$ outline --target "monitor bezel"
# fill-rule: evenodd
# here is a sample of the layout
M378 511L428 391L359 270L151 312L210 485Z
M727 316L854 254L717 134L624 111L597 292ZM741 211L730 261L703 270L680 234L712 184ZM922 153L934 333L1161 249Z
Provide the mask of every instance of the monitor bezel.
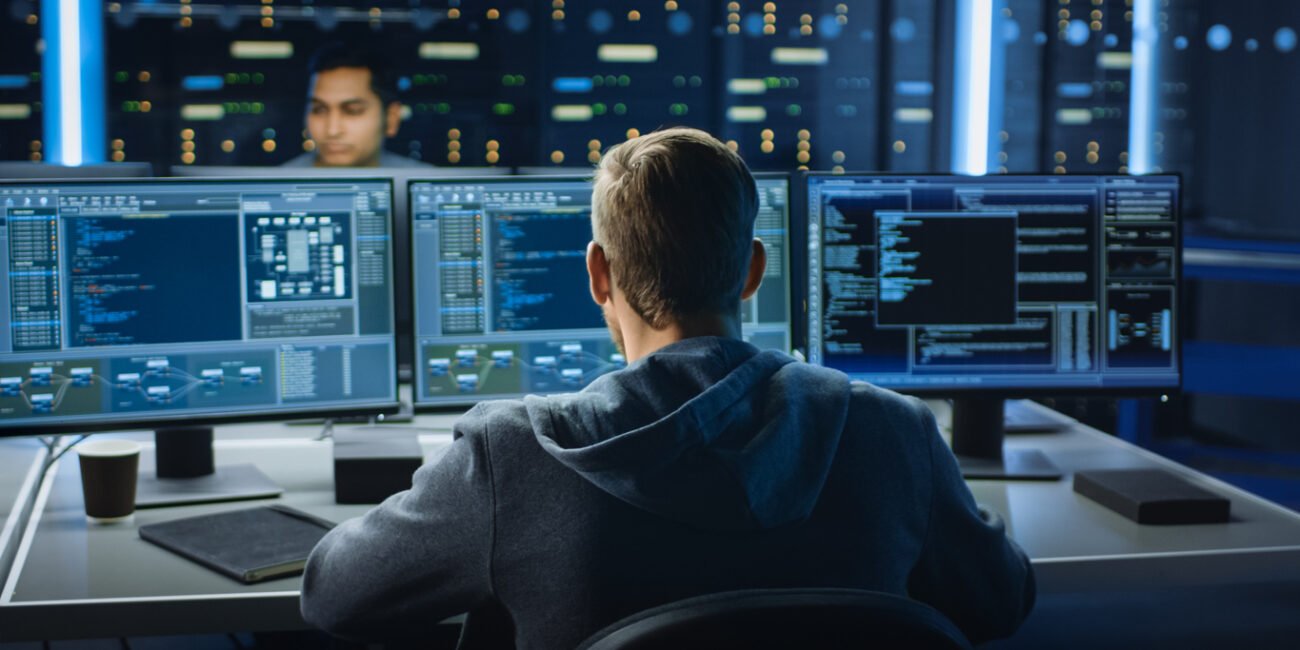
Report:
M57 435L155 429L177 424L204 426L258 422L277 422L305 417L339 418L352 416L389 415L400 412L401 404L397 373L398 356L396 315L395 258L393 232L397 215L392 196L395 191L393 178L381 176L308 176L277 175L273 176L213 178L195 177L147 177L143 178L0 180L0 187L40 185L45 186L73 186L97 184L122 185L157 184L197 184L284 183L386 183L390 191L388 267L393 347L391 380L393 400L334 406L306 405L302 407L236 414L192 414L176 413L162 414L152 417L132 417L115 420L90 420L73 423L7 423L0 420L0 438L24 436Z
M990 387L972 386L879 386L898 393L928 397L964 397L998 399L1064 397L1163 397L1181 394L1185 378L1184 349L1186 292L1183 275L1184 203L1184 186L1182 174L1177 172L1164 172L1138 175L1114 173L1079 174L1019 173L977 175L931 172L805 171L800 173L800 206L803 222L799 230L804 240L801 252L805 259L802 269L811 270L808 247L811 240L810 230L814 213L809 204L810 188L813 179L822 178L882 177L893 178L966 178L973 179L1020 178L1170 178L1177 183L1177 205L1173 216L1178 235L1175 240L1174 270L1176 313L1174 332L1175 338L1176 381L1168 385L1111 387L1103 386ZM811 358L807 336L812 316L806 301L810 273L804 273L802 282L791 284L804 310L800 319L802 334L801 345Z
M430 403L420 401L418 378L419 336L416 324L414 262L415 249L414 226L414 210L407 210L407 232L412 234L407 242L408 254L411 260L411 281L407 283L412 316L410 355L408 360L412 369L411 404L415 413L438 413L463 412L482 402L521 399L521 396L492 397L454 402ZM796 184L794 176L787 172L750 172L755 180L785 180L787 199L786 221L787 245L790 255L787 259L789 289L787 293L789 324L789 338L792 348L797 345L795 324L799 313L794 294L797 284L793 276L796 270L794 254L796 225L794 188ZM516 182L593 182L595 170L592 175L522 175L475 177L459 177L450 179L422 178L414 175L407 178L407 207L413 205L413 190L416 183L438 183L443 182L497 184Z

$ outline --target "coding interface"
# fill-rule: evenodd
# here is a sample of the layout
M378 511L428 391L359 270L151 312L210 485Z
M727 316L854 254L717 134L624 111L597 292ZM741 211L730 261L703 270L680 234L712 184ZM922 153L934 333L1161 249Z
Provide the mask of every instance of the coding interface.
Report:
M396 402L395 384L374 379L395 376L391 240L391 184L386 181L258 181L234 183L137 181L0 185L0 264L8 276L0 286L0 427L97 427L197 416L222 417L308 410L370 408Z
M810 360L882 386L917 390L1171 387L1179 384L1176 332L1179 186L1177 177L996 176L992 177L813 175L808 178L810 268L808 290Z
M472 181L418 182L411 183L414 308L416 339L416 401L432 405L461 405L484 399L580 390L599 376L627 366L611 339L598 306L590 298L585 261L586 247L591 238L591 186L588 180L562 177ZM768 247L768 268L758 294L742 304L742 328L745 338L760 348L789 349L788 216L788 179L758 178L760 204L754 232Z

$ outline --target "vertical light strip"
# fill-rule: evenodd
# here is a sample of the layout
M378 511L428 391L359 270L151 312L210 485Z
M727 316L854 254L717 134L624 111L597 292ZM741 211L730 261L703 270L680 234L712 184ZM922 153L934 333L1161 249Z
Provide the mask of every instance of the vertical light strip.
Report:
M1132 45L1132 61L1130 85L1130 115L1128 151L1129 155L1128 166L1130 174L1149 174L1155 167L1153 147L1156 123L1155 114L1157 100L1156 71L1158 31L1156 25L1157 0L1135 0L1133 7L1134 15Z
M59 85L59 127L62 133L59 163L70 166L81 165L83 156L82 146L83 140L82 124L81 67L80 0L59 0L58 25L59 40L58 45Z
M990 119L990 86L992 75L992 61L994 0L958 0L955 31L956 35L954 89L953 167L955 172L981 176L987 172L989 161Z

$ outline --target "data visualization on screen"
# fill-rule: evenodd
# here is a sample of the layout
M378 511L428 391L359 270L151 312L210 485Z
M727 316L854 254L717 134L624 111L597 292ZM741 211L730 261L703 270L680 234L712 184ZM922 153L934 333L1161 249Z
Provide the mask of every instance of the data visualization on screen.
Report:
M0 184L0 263L8 276L0 286L0 427L93 429L173 419L218 419L276 413L367 410L396 405L391 238L391 182L386 180L251 180L238 181L139 181Z
M937 392L953 389L1025 391L1048 389L1153 389L1179 386L1178 324L1179 182L1176 176L897 176L812 174L808 178L809 233L808 328L810 360L886 387Z
M418 404L457 405L492 398L577 391L601 375L627 366L613 343L598 306L591 300L585 263L586 246L591 239L591 182L582 178L532 177L411 183L414 308L416 334L415 387ZM789 350L788 179L783 175L758 178L760 206L754 232L768 247L768 268L759 292L742 306L744 338L761 348Z

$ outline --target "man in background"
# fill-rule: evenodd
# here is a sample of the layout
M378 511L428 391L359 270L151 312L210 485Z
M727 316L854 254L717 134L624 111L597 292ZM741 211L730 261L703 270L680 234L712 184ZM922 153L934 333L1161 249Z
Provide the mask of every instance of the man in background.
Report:
M325 45L312 56L308 68L311 78L309 82L306 125L315 149L285 162L284 167L424 167L428 164L383 150L384 141L397 135L401 122L402 103L398 100L396 78L379 52L360 46L336 42Z

